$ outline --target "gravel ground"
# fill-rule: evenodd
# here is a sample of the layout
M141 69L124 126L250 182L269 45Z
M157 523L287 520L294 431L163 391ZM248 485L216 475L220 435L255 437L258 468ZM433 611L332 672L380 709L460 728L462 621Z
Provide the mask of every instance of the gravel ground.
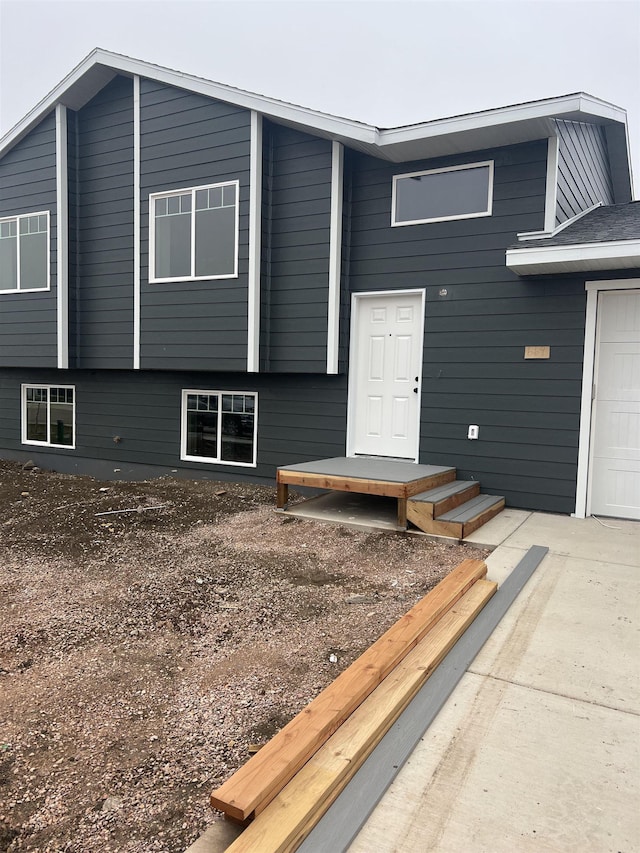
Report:
M180 853L217 817L208 807L208 794L248 758L250 745L266 741L464 557L486 555L477 549L432 542L423 537L356 532L274 513L275 489L261 486L163 478L139 483L105 482L0 464L0 851Z

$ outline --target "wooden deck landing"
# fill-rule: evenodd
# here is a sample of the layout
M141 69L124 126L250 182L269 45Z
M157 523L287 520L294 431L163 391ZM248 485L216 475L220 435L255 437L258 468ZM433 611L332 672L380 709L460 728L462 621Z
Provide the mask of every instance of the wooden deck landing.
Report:
M289 485L300 486L339 491L395 497L398 503L398 527L405 530L407 526L407 498L455 480L457 469L443 466L424 465L408 462L366 457L336 457L282 467L277 470L277 507L283 509L287 506Z

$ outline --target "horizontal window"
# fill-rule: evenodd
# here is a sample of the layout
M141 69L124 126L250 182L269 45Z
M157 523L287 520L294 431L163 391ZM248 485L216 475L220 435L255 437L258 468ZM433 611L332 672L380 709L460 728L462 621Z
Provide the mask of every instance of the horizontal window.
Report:
M150 195L150 282L160 282L229 278L237 276L238 241L238 209L239 181L224 183Z
M22 443L69 448L75 447L75 401L74 386L22 385Z
M49 289L49 211L17 216L0 218L0 293L33 291Z
M256 465L257 405L257 395L252 393L185 390L182 396L182 421L181 458L186 460L252 466Z
M492 215L493 160L485 162L394 176L392 194L392 226L398 226Z

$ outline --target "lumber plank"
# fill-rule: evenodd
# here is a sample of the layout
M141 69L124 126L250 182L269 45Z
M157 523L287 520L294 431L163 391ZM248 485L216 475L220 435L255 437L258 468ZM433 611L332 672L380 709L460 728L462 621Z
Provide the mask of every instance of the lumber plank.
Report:
M361 705L343 725L309 761L263 812L254 820L228 849L226 853L292 853L305 838L400 715L440 662L497 590L497 583L479 579Z
M432 590L392 626L361 656L221 786L211 793L211 806L239 820L245 820L264 809L300 768L325 742L438 621L443 617L474 583L486 575L487 567L481 560L464 560Z

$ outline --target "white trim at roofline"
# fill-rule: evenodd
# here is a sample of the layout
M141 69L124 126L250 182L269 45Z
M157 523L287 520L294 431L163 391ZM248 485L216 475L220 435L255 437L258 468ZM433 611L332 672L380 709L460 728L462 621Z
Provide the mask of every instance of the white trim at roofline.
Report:
M0 140L0 155L31 129L60 101L73 109L78 109L98 91L116 73L132 76L138 75L265 114L275 119L340 141L360 150L393 160L415 159L417 142L433 141L433 145L423 144L420 157L438 156L444 151L477 150L495 145L549 136L552 131L551 120L556 117L604 124L617 123L627 128L625 110L584 93L579 93L383 130L371 125L328 114L252 93L97 48L93 51L48 95ZM501 127L496 137L487 137L487 132Z
M328 305L327 340L327 374L337 374L339 366L339 325L341 289L341 267L343 184L344 149L340 143L333 141L332 146L331 200L329 270Z
M56 249L57 262L56 271L57 337L57 369L69 369L69 248L68 237L69 231L68 208L68 174L67 151L67 109L61 104L57 104L56 109Z
M141 275L140 266L141 250L140 245L141 217L140 206L141 202L140 175L140 77L136 75L133 79L133 199L134 210L133 214L134 264L133 287L133 370L139 370L141 362Z
M599 207L603 206L602 202L598 201L593 205L561 223L549 231L525 232L520 232L517 236L520 241L537 240L545 240L554 237L561 232Z
M577 244L508 249L506 253L506 266L517 274L542 274L554 272L590 271L598 269L622 269L640 267L640 239Z
M261 234L262 220L261 216L262 194L262 116L253 109L251 115L250 170L248 271L248 306L247 372L259 372L260 336L260 313L261 303L260 299L261 255Z
M587 296L582 386L577 475L575 517L584 518L590 514L590 497L589 493L590 475L590 457L593 385L594 376L598 294L603 291L627 290L640 288L640 278L619 280L587 281L585 285Z

